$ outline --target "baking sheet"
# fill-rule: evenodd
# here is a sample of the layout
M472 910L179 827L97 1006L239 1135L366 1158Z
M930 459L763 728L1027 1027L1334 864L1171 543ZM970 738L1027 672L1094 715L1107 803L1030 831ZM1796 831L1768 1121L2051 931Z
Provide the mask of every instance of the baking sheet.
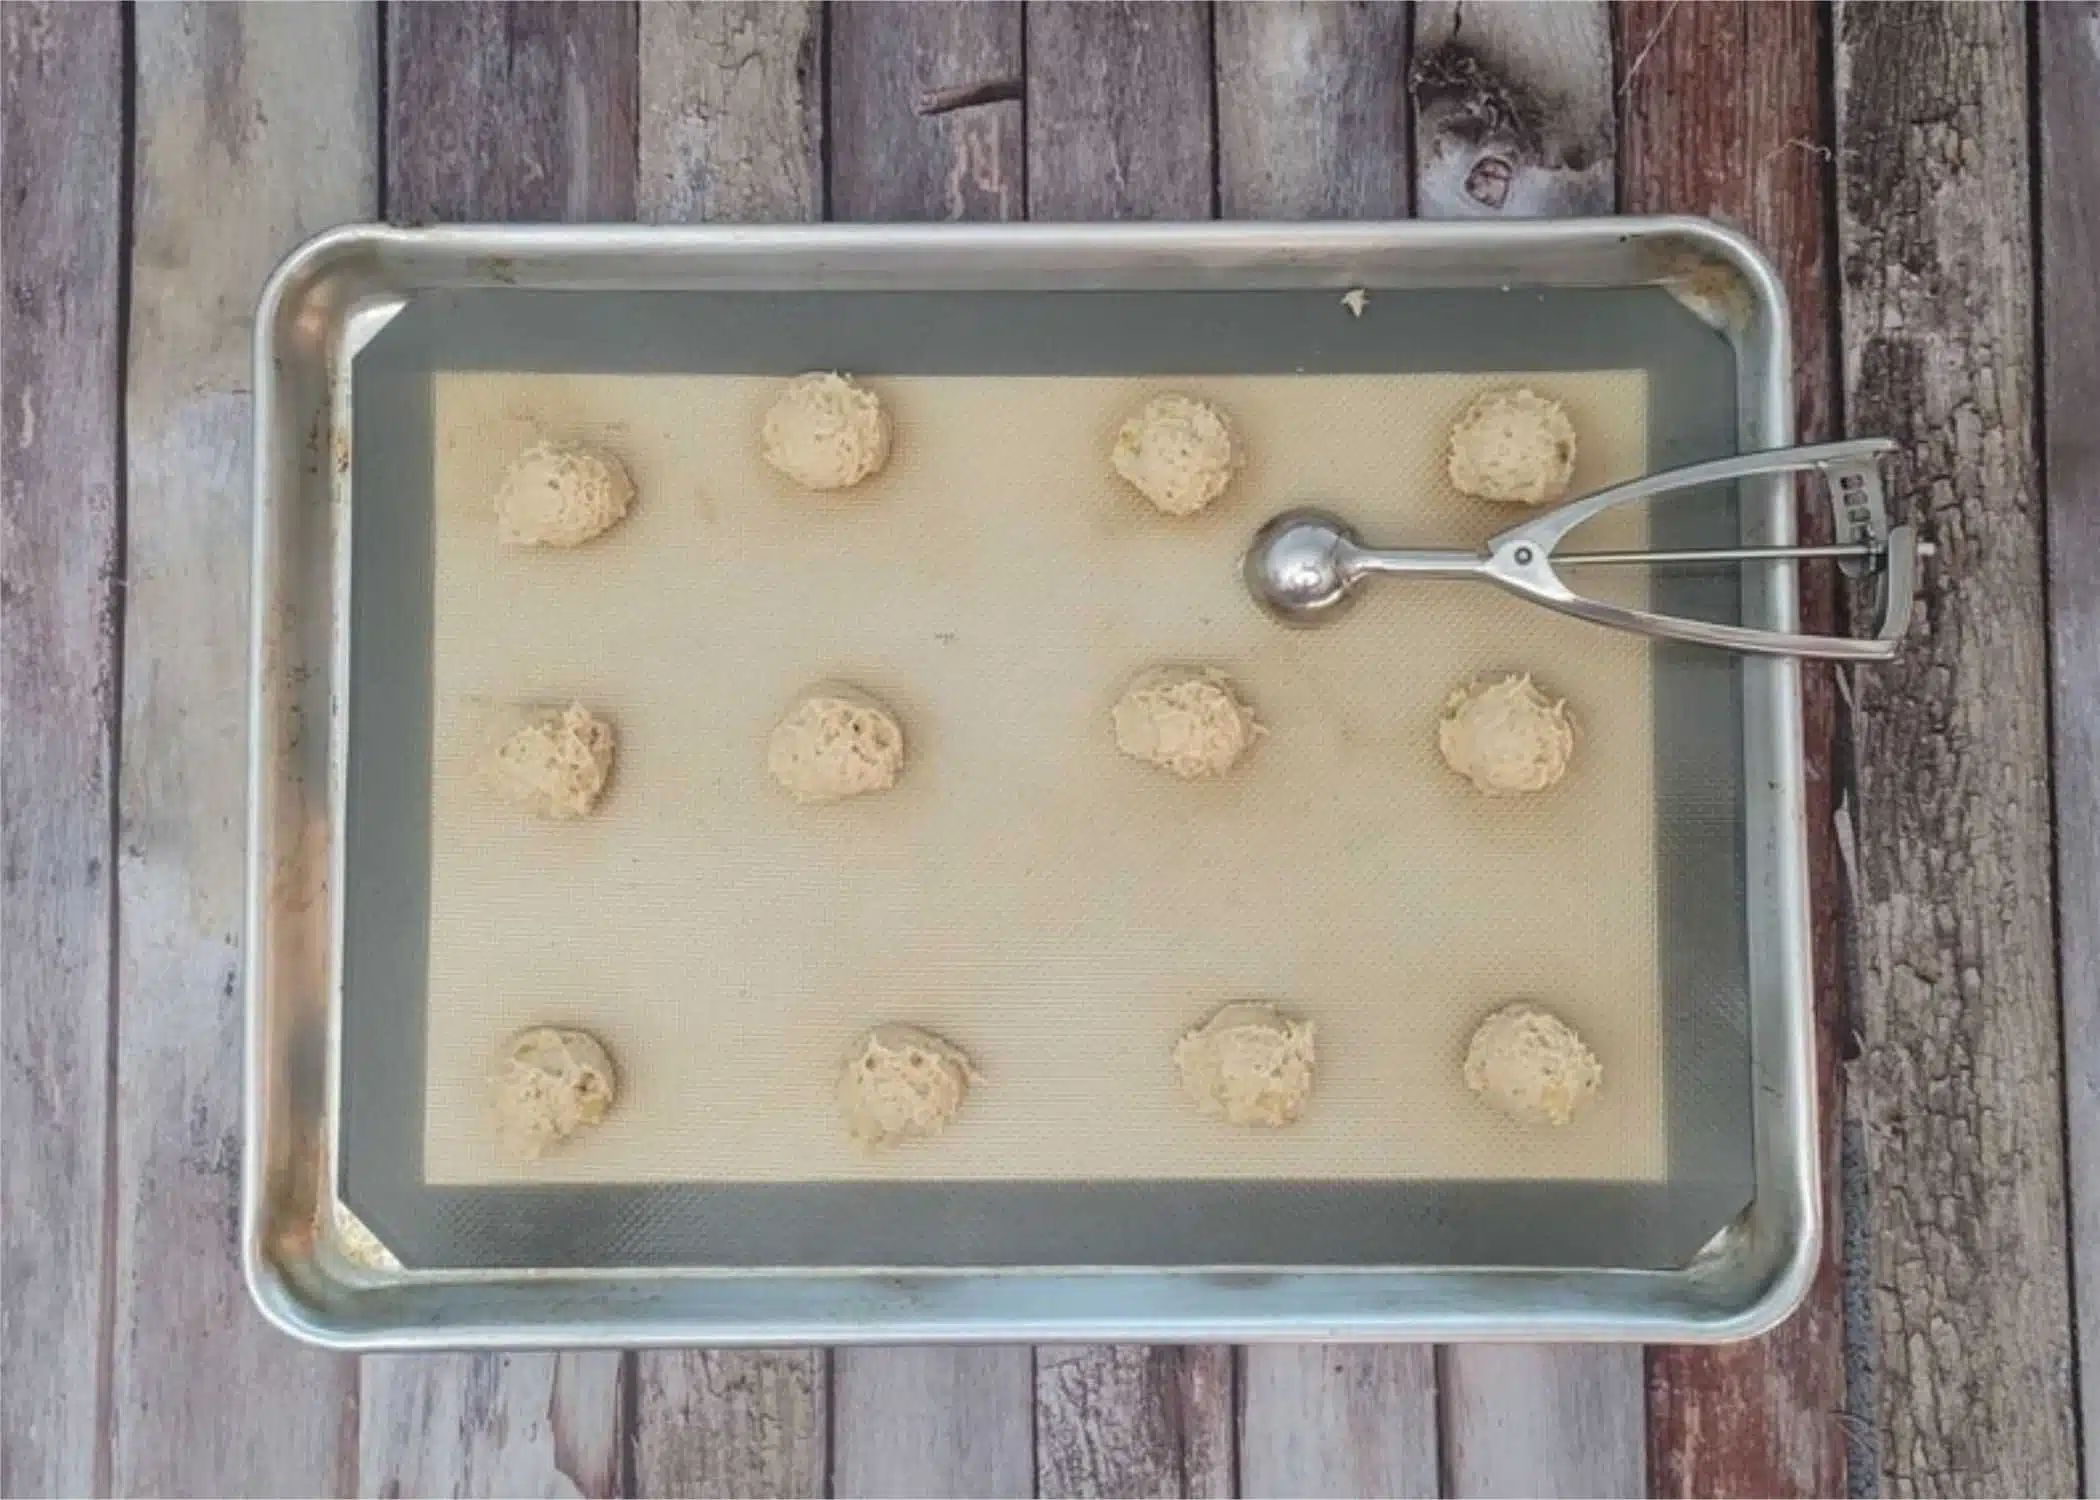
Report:
M1578 489L1646 468L1646 375L1627 372L1133 379L900 377L872 382L894 406L900 440L885 475L842 498L796 493L756 459L756 423L778 381L746 377L440 373L434 383L437 495L431 904L424 1171L431 1183L1252 1178L1658 1181L1665 1169L1649 647L1464 584L1384 588L1337 627L1290 633L1259 615L1237 581L1236 558L1257 521L1290 502L1334 503L1382 543L1459 544L1506 524L1509 513L1452 495L1437 460L1448 419L1480 388L1524 380L1569 402L1585 444ZM1175 1035L1227 1000L1271 997L1320 1025L1321 1071L1313 1110L1292 1131L1245 1133L1196 1116L1178 1096L1167 1054ZM1575 771L1550 797L1488 803L1444 771L1433 750L1436 709L1451 686L1480 670L1529 669L1576 706L1584 731ZM602 1036L623 1068L623 1103L604 1128L532 1168L502 1160L484 1116L482 1070L501 1037L535 1022L582 1025ZM844 1140L829 1092L852 1032L883 1019L927 1024L970 1049L987 1075L956 1127L938 1141L871 1158ZM1127 676L1161 659L1211 663L1231 672L1275 732L1231 779L1189 787L1115 754L1105 714ZM794 807L763 776L764 735L800 687L830 677L860 682L901 711L913 756L897 791L824 810ZM1608 1069L1599 1107L1564 1132L1520 1130L1470 1100L1457 1076L1466 1036L1481 1014L1517 996L1550 1003L1589 1037ZM517 705L576 696L615 719L623 746L602 814L577 825L539 824L485 798L470 771L490 722ZM498 550L485 500L508 457L543 431L604 440L634 469L642 497L631 520L599 543L566 555ZM1164 388L1218 399L1247 433L1252 459L1225 503L1192 523L1159 519L1109 473L1103 455L1123 412ZM1583 542L1635 544L1598 526Z

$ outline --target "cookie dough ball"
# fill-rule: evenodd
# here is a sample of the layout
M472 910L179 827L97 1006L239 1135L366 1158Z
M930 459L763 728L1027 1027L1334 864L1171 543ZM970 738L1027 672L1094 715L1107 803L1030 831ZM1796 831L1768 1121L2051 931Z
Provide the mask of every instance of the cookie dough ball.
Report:
M955 1118L972 1084L980 1080L966 1053L937 1035L908 1025L888 1024L874 1028L856 1040L846 1058L835 1091L842 1119L850 1135L862 1145L877 1148L936 1135Z
M1577 457L1576 431L1561 403L1522 388L1487 392L1474 400L1455 423L1449 436L1448 471L1452 484L1463 494L1490 501L1532 505L1552 504L1564 497L1572 481Z
M624 518L636 495L632 481L619 460L602 450L574 443L540 442L521 453L505 473L494 498L498 539L505 545L574 548L600 535Z
M1517 1003L1496 1012L1481 1024L1471 1039L1463 1069L1465 1082L1473 1093L1509 1117L1526 1124L1565 1126L1600 1087L1604 1076L1601 1064L1575 1031L1553 1014L1530 1004Z
M888 459L891 441L891 425L879 397L842 374L823 372L800 375L789 382L762 419L761 452L767 463L808 490L829 491L852 487L879 471Z
M1121 426L1110 455L1114 470L1164 514L1181 518L1200 512L1221 496L1243 460L1232 429L1224 413L1206 402L1179 394L1155 397Z
M616 1098L617 1074L608 1053L595 1037L580 1030L535 1027L513 1036L499 1052L491 1078L491 1099L497 1127L507 1148L525 1160L536 1160L586 1128L602 1122Z
M768 771L801 804L827 803L889 788L896 782L904 763L905 743L902 728L894 714L875 697L845 685L823 685L809 690L776 726L768 744Z
M1180 666L1163 666L1147 670L1133 679L1111 712L1117 746L1125 754L1191 780L1222 776L1240 761L1265 730L1250 707L1239 698L1229 678L1214 670Z
M598 804L610 775L616 747L613 726L576 702L566 709L537 718L499 742L484 762L483 777L500 796L549 820L572 820L589 814Z
M1237 1125L1280 1127L1299 1118L1311 1093L1315 1060L1313 1023L1292 1019L1267 1003L1242 1002L1229 1005L1178 1040L1172 1055L1185 1093L1203 1112Z
M1546 697L1527 675L1510 675L1494 680L1482 679L1457 690L1446 700L1438 730L1440 750L1449 766L1489 797L1540 792L1556 784L1566 773L1574 748L1574 726L1563 702Z

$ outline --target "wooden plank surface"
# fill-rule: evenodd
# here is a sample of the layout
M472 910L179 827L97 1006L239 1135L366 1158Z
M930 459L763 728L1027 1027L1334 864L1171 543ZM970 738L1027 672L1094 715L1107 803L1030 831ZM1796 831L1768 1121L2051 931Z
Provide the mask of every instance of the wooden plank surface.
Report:
M1243 1349L1239 1409L1240 1489L1251 1500L1285 1497L1432 1496L1439 1494L1438 1398L1432 1350L1428 1346L1258 1345Z
M2072 1246L2086 1492L2100 1481L2100 1183L2100 443L2090 413L2100 409L2100 156L2093 151L2092 101L2100 96L2100 6L2089 2L2042 7L2037 13L2040 204L2043 454L2047 516L2058 932L2069 1132Z
M359 1495L370 1497L441 1495L524 1497L613 1496L621 1493L619 1425L621 1360L617 1354L568 1355L522 1354L368 1356L361 1362Z
M1227 218L1405 217L1410 197L1406 79L1410 32L1406 6L1321 3L1221 7L1216 20L1216 109L1220 208ZM1241 1493L1250 1496L1434 1495L1438 1490L1437 1392L1434 1353L1429 1347L1263 1345L1241 1350L1237 1418Z
M1866 1140L1868 1280L1881 1473L1854 1478L1896 1493L2065 1494L2076 1486L2065 1215L2061 1051L2053 941L2042 536L2034 438L2027 15L2016 7L1847 4L1835 10L1838 193L1846 427L1899 439L1895 489L1937 544L1904 656L1857 676L1859 1021L1865 1052L1852 1080Z
M240 1144L250 420L250 331L257 290L280 255L325 225L371 216L376 198L376 41L372 6L236 7L165 5L134 11L137 76L126 434L126 572L119 785L118 968L110 1487L122 1494L343 1493L354 1485L355 1363L306 1350L265 1326L250 1304L235 1257Z
M1788 292L1793 322L1796 439L1821 442L1833 436L1834 308L1827 253L1831 127L1820 98L1828 61L1817 8L1752 1L1687 5L1674 0L1638 0L1618 8L1616 46L1622 78L1619 167L1621 208L1630 213L1696 213L1747 231L1774 259ZM1832 669L1808 663L1802 681L1818 1053L1819 1141L1827 1189L1822 1267L1803 1312L1770 1337L1734 1346L1655 1348L1648 1355L1650 1485L1664 1496L1832 1495L1845 1493L1845 1380L1837 1202L1839 1057L1846 1043L1843 892L1836 839L1838 698ZM1799 569L1804 627L1827 633L1840 625L1836 569ZM1804 487L1800 521L1804 540L1829 541L1831 517L1821 494Z
M657 222L799 222L820 218L823 210L824 18L817 3L712 3L648 4L640 16L640 217ZM813 1496L825 1494L829 1467L829 1363L823 1350L638 1352L634 1357L631 1446L635 1494L693 1496Z
M933 0L906 6L836 5L829 10L827 149L830 164L829 211L834 218L891 220L1012 219L1025 215L1021 6L1008 0ZM833 1353L831 1491L841 1496L997 1497L1034 1493L1034 1361L1025 1345L966 1348L852 1349Z
M1033 1362L1026 1346L837 1349L834 1353L832 1493L840 1496L907 1497L922 1500L962 1497L986 1500L1033 1495L1035 1482Z
M1234 1449L1233 1351L1228 1347L1041 1346L1035 1356L1036 1493L1043 1497L1232 1496L1235 1492Z
M1403 218L1410 211L1409 106L1406 92L1411 24L1407 6L1381 0L1277 0L1267 4L1224 4L1214 10L1219 212L1225 218L1286 219Z
M1611 213L1615 186L1615 109L1610 15L1602 4L1523 1L1498 5L1436 0L1417 6L1412 79L1415 114L1416 208L1423 218ZM1646 1489L1645 1388L1641 1350L1634 1346L1583 1345L1562 1347L1461 1345L1441 1351L1443 1463L1448 1494L1640 1494Z
M843 5L830 8L827 146L830 163L828 211L836 220L1014 220L1025 216L1022 8L1018 0L924 0L903 6Z
M1416 8L1411 88L1415 106L1415 210L1424 218L1521 217L1609 214L1614 205L1614 79L1610 15L1600 0L1424 0Z
M0 1495L106 1491L102 1421L107 1395L107 1222L112 1000L113 830L122 555L119 461L126 58L121 14L114 8L21 4L0 9L0 272L5 281L0 342L0 598L0 697L6 725L0 736L0 1067L0 1442Z
M1058 220L1121 219L1202 220L1215 216L1210 6L1193 0L1111 0L1075 5L1063 0L1031 0L1027 12L1027 199L1030 218Z
M386 213L395 222L628 219L637 206L638 15L631 4L470 3L394 5L387 9ZM360 1494L395 1495L450 1488L461 1494L617 1494L624 1435L624 1357L613 1351L584 1352L373 1357L364 1360L358 1460Z
M1645 1418L1640 1350L1634 1346L1480 1344L1445 1348L1439 1361L1445 1491L1449 1495L1495 1497L1637 1497L1647 1494Z
M1038 0L1027 7L1027 212L1034 220L1208 219L1213 213L1213 74L1209 6L1191 3L1074 5ZM1036 1492L1048 1496L1187 1496L1232 1494L1232 1355L1229 1348L1148 1348L1120 1346L1046 1346L1035 1353Z

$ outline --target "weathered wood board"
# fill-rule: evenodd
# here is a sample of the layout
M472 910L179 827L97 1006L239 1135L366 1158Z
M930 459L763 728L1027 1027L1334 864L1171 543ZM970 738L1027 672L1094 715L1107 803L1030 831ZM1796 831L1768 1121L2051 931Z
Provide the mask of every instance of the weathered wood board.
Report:
M126 409L126 566L118 836L116 1107L109 1486L118 1493L343 1493L355 1485L355 1362L306 1350L266 1327L250 1303L235 1254L240 1146L250 428L250 327L257 290L275 262L302 239L333 223L370 217L376 205L377 57L373 6L322 7L158 6L134 13L137 78Z
M2016 7L1841 4L1835 10L1839 264L1842 278L1843 396L1847 430L1896 437L1895 486L1936 546L1904 656L1857 678L1859 1028L1865 1049L1850 1081L1866 1142L1868 1281L1881 1473L1862 1477L1896 1493L2066 1494L2077 1485L2066 1242L2061 1034L2054 961L2043 554L2034 425L2027 16Z
M2100 1482L2100 1405L2093 1397L2100 1374L2100 447L2089 414L2100 407L2100 159L2093 147L2092 101L2100 95L2100 5L2081 3L2041 7L2037 14L2041 270L2040 313L2054 785L2057 924L2065 1049L2074 1295L2086 1490Z
M112 1039L113 845L122 528L119 464L126 59L121 14L115 9L25 3L0 10L0 203L1 318L0 491L0 771L0 1067L0 1393L0 1494L83 1493L108 1489L103 1440L108 1394L106 1276Z
M1620 96L1620 205L1625 212L1705 214L1745 231L1773 258L1787 287L1792 315L1797 440L1830 439L1835 362L1825 206L1832 159L1820 84L1827 70L1821 18L1814 6L1638 0L1616 11ZM1818 1043L1819 1143L1828 1191L1821 1272L1803 1312L1771 1337L1738 1346L1656 1348L1648 1354L1650 1485L1658 1496L1828 1495L1845 1491L1843 1319L1839 1303L1838 1164L1838 1057L1845 1044L1845 956L1840 925L1845 904L1837 853L1838 700L1833 670L1811 663L1803 668L1803 708ZM1828 633L1840 627L1835 568L1799 569L1804 628ZM1828 541L1832 518L1822 495L1805 486L1800 516L1803 539Z

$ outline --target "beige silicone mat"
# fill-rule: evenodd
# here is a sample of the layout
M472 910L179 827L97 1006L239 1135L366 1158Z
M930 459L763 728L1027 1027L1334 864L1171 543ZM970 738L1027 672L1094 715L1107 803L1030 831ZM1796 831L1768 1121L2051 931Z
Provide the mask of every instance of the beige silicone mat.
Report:
M1293 502L1331 503L1385 544L1466 545L1509 523L1511 512L1459 499L1441 476L1441 442L1452 416L1481 388L1526 382L1565 401L1583 438L1578 490L1645 469L1644 373L1189 378L901 378L877 382L899 434L887 472L844 498L799 494L758 461L755 434L774 379L446 372L435 381L437 543L426 1174L433 1183L989 1179L1662 1179L1665 1173L1649 648L1640 640L1562 619L1478 585L1416 582L1375 588L1344 622L1289 632L1258 613L1237 578L1237 557L1259 520ZM1318 1023L1315 1103L1292 1130L1246 1132L1197 1116L1179 1096L1167 1054L1176 1035L1228 1000L1272 998ZM966 1047L986 1074L956 1126L938 1140L871 1158L846 1141L830 1093L841 1049L863 1026L896 1019L931 1027ZM1551 795L1489 802L1444 770L1433 745L1438 706L1455 683L1501 669L1529 670L1573 704L1583 729L1574 770ZM604 1127L530 1168L504 1159L485 1118L483 1069L504 1036L535 1022L587 1027L622 1068L620 1104ZM1127 677L1161 660L1209 663L1230 672L1273 732L1229 779L1186 785L1115 753L1106 714ZM826 808L796 807L764 777L764 737L802 686L826 678L860 683L900 711L911 759L894 792ZM1598 1106L1563 1132L1519 1129L1470 1098L1458 1076L1467 1035L1483 1014L1517 996L1545 1000L1590 1039L1608 1074ZM492 724L519 705L574 697L617 721L620 760L601 814L578 824L541 824L487 798L471 771ZM508 458L542 432L602 440L632 468L642 497L626 525L571 554L499 550L486 500ZM1110 474L1104 454L1123 414L1168 388L1208 396L1232 412L1252 457L1223 503L1193 522L1162 519ZM1638 544L1641 520L1627 516L1586 531L1582 542Z

